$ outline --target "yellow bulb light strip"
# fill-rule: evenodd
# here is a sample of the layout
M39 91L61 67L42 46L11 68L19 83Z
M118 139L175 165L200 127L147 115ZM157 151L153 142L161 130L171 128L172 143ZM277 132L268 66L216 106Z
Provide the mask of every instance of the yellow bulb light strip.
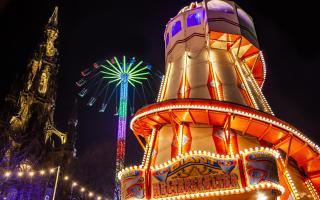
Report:
M149 142L148 143L147 141L146 146L143 158L142 163L142 165L146 165L146 161L150 146L149 147ZM150 140L151 136L149 136L148 139L148 141Z
M270 182L262 182L264 183L260 183L253 186L249 186L244 188L237 189L233 189L216 191L205 192L201 192L186 194L182 194L178 196L174 196L162 198L154 198L152 199L165 200L170 200L189 199L193 199L210 197L217 196L232 195L236 194L240 194L248 192L255 191L263 189L274 189L282 192L281 193L285 192L284 191L284 189L281 185Z
M254 106L254 108L259 109L258 105L257 104L250 88L244 75L241 67L237 57L236 57L232 51L230 51L230 55L231 54L235 64L237 68L238 73L239 72L242 82L245 86L246 90L248 93L250 97L250 99Z
M263 81L261 85L261 89L262 88L264 84L266 79L267 70L266 67L267 69L265 61L263 54L263 52L262 51L258 52L260 53L261 61L262 59L263 69Z
M166 92L168 85L168 78L171 74L171 69L173 64L170 62L168 66L167 71L165 77L164 83L160 90L161 90L161 95L159 101L163 101L164 100L164 96Z
M206 156L215 158L220 159L227 159L225 160L232 159L239 159L241 155L254 152L261 152L268 153L274 156L276 159L279 158L279 153L278 151L271 148L265 147L254 147L256 148L243 149L245 150L238 152L241 154L235 154L227 155L212 153L211 152L198 150L199 151L193 151L187 152L183 154L177 155L176 157L158 165L152 166L150 167L151 171L160 170L165 168L183 159L195 156ZM141 166L134 166L128 167L122 170L118 173L118 177L121 181L121 177L125 174L133 170L146 170L148 166L139 165Z
M164 87L163 89L164 85L164 84L166 77L166 75L162 77L161 81L160 88L157 99L157 102L160 102L162 98L163 94Z
M25 171L16 171L18 172L10 171L4 171L4 174L3 172L2 176L7 179L3 181L5 181L8 180L13 177L21 179L24 178L29 178L31 179L37 177L41 177L50 176L57 172L58 167L53 167L55 168L43 169L42 169L38 171L33 170ZM79 182L75 180L71 180L71 179L69 176L65 175L59 175L62 177L63 181L67 181L70 182L70 185L73 189L78 188L81 193L83 193L86 191L88 191L87 195L90 197L94 197L98 200L107 199L109 198L104 197L104 198L100 195L96 194L91 191L89 191L84 187L77 183Z
M274 115L274 114L269 104L266 99L261 90L262 87L260 88L257 83L255 78L254 78L252 73L248 68L248 67L244 62L243 65L241 65L245 71L246 71L248 75L249 74L252 84L253 82L253 87L255 91L259 96L262 100L263 101L263 105L266 109L267 110L273 115ZM261 51L260 53L261 59L263 58L262 55ZM265 71L265 66L264 69ZM265 72L264 75L266 74Z
M156 133L156 129L153 129L152 132L150 139L148 143L148 149L145 161L142 165L146 167L149 165L151 157L151 155L153 151L153 145L155 138Z
M301 199L301 198L298 191L296 186L295 185L289 172L286 168L285 170L285 164L281 156L280 157L280 161L282 165L284 170L284 174L288 184L289 184L289 186L293 194L295 199L297 200Z
M320 199L319 193L318 193L313 184L311 180L309 179L308 178L305 182L306 185L313 198L313 199L318 200Z
M279 191L282 195L285 191L284 187L279 184L272 182L268 181L264 181L255 185L252 185L240 188L234 189L225 189L217 191L210 191L193 193L183 194L168 197L154 198L153 199L165 200L186 199L194 199L208 197L229 195L240 194L248 192L251 192L263 189L273 189ZM240 151L240 154L232 155L222 155L209 152L205 151L191 151L187 153L182 154L162 164L149 167L152 173L156 171L161 170L169 166L171 166L175 163L193 156L199 156L201 157L206 156L216 158L220 160L236 159L240 159L240 155L244 156L249 153L257 152L261 152L270 154L277 159L279 158L279 152L270 148L266 147L254 147L256 148L251 148ZM134 166L127 168L123 169L118 175L119 180L121 180L123 176L128 174L132 174L132 171L137 170L144 171L148 169L147 167L141 165L139 166Z
M269 118L267 117L262 116L243 111L228 107L216 106L211 106L198 104L188 104L184 105L176 105L164 106L140 113L132 118L130 125L130 128L133 129L133 125L135 121L144 116L158 112L169 110L180 109L194 109L208 111L214 111L223 112L250 118L265 122L273 125L274 126L279 127L293 134L300 139L305 142L311 147L319 154L320 154L320 147L313 142L301 132L287 125Z

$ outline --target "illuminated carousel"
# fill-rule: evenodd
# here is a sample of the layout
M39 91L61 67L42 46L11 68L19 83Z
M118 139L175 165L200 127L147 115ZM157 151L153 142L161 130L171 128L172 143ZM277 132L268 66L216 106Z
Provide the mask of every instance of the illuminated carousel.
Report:
M212 0L192 4L184 8L173 18L168 23L164 34L166 62L166 73L162 82L157 103L144 107L137 112L131 122L131 128L145 152L141 165L124 169L118 174L121 184L122 199L255 199L263 200L270 199L319 199L320 181L320 148L293 126L275 117L261 90L266 77L266 68L251 17L233 1Z

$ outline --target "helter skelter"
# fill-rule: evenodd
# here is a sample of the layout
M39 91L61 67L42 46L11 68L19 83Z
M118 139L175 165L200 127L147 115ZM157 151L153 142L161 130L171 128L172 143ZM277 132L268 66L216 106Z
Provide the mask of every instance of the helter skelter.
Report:
M266 67L259 46L252 19L245 11L232 1L222 0L206 0L183 8L178 14L168 22L164 33L166 73L160 88L158 102L144 107L137 111L130 124L134 134L145 139L145 154L141 165L124 169L119 174L123 199L299 199L319 199L320 181L320 148L293 126L275 117L261 90L266 77Z

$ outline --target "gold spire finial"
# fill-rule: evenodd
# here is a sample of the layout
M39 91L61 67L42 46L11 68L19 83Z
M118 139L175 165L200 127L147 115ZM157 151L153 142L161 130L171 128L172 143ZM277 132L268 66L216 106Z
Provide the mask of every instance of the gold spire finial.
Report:
M58 24L58 6L55 6L55 8L52 15L51 16L48 22L48 24L52 25L53 26L57 26Z

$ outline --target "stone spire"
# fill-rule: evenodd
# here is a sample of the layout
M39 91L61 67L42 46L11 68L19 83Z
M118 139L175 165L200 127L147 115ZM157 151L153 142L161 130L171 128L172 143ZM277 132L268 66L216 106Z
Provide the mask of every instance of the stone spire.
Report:
M15 107L8 118L9 124L7 132L9 137L14 145L10 147L11 155L15 157L20 157L11 165L19 165L20 162L27 159L32 158L41 163L47 153L54 149L56 149L65 144L67 140L67 135L55 128L53 117L54 115L57 89L58 59L58 50L56 46L59 33L58 28L58 7L55 8L45 27L43 40L35 52L28 65L22 80L22 87L14 94L17 94L17 102ZM32 155L27 152L33 152Z
M59 26L58 25L58 6L55 6L55 7L54 11L49 19L48 24L49 25L55 27Z

